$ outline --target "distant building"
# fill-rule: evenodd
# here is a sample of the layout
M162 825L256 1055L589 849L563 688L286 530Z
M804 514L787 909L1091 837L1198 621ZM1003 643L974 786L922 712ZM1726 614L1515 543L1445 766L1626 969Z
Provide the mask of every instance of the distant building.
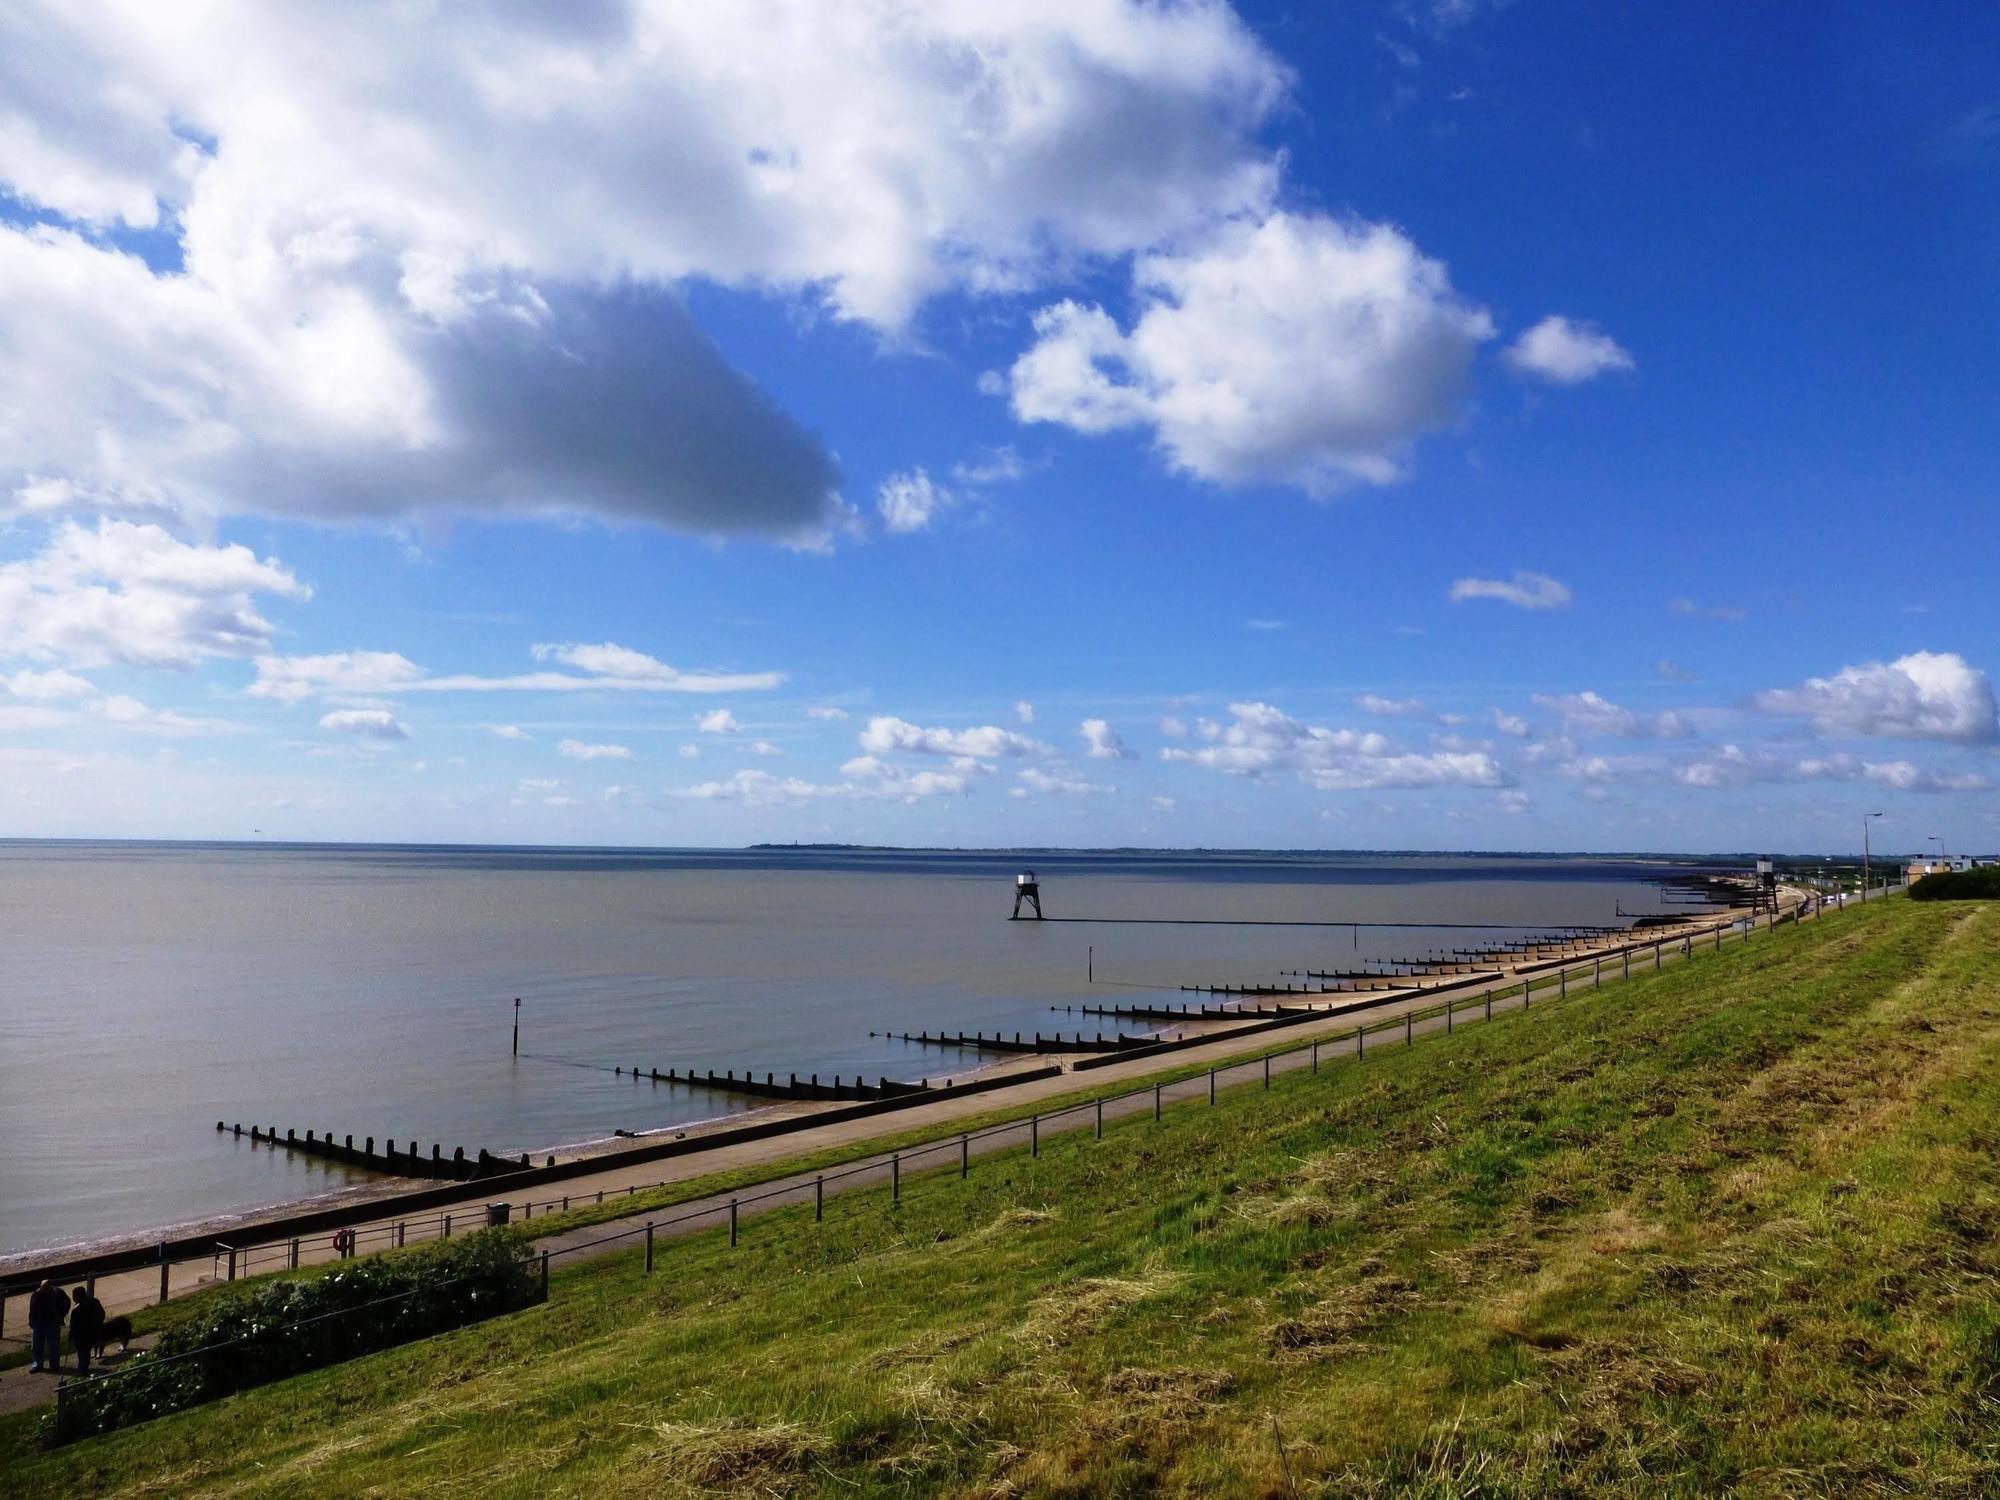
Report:
M1913 861L1906 868L1906 881L1913 881L1932 874L1969 870L1976 867L2000 862L1993 857L1982 858L1967 855L1955 856L1939 856Z

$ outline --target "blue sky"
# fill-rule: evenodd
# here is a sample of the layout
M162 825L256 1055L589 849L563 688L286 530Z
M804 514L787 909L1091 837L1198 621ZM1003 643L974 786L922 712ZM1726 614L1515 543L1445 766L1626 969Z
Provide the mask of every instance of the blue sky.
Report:
M1849 850L1873 810L1886 848L2000 847L1993 620L2000 274L2000 14L1971 5L1612 8L1531 0L1378 5L630 6L609 1L550 13L217 8L191 27L143 7L17 7L0 30L0 825L8 834L698 844L798 838L897 843Z

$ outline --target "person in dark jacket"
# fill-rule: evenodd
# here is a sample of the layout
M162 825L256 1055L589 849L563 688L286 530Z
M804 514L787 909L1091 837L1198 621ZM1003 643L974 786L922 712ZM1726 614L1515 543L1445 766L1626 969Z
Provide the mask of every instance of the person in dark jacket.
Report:
M84 1285L74 1288L69 1325L71 1342L77 1356L77 1371L80 1375L89 1373L90 1358L96 1347L106 1315L102 1305Z
M58 1371L61 1362L60 1343L63 1326L70 1309L70 1299L68 1294L48 1280L43 1280L31 1296L28 1311L31 1333L32 1355L31 1371Z

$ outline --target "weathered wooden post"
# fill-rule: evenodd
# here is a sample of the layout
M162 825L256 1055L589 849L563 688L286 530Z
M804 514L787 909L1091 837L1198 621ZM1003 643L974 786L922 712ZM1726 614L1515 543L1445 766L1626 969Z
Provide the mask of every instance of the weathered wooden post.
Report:
M1270 1054L1266 1053L1262 1061L1263 1087L1266 1091L1270 1088L1271 1069L1271 1059Z
M900 1154L892 1154L891 1163L892 1189L892 1203L900 1203Z
M967 1177L969 1170L969 1136L962 1134L960 1140L960 1153L961 1179L963 1180Z
M158 1249L160 1272L159 1301L163 1306L169 1298L169 1287L170 1269L167 1242L160 1242Z
M406 1221L399 1221L396 1230L396 1244L398 1248L403 1248L406 1243Z
M1356 1042L1357 1060L1363 1059L1365 1055L1365 1028L1357 1025L1356 1032Z
M644 1272L649 1275L653 1272L655 1252L655 1226L653 1221L649 1220L645 1226L644 1261Z
M1103 1102L1101 1098L1095 1101L1095 1139L1101 1141L1103 1137Z
M729 1241L731 1248L735 1248L738 1241L738 1199L732 1198L729 1204L729 1220L730 1236Z
M1413 1046L1413 1031L1414 1011L1406 1011L1405 1015L1406 1023L1406 1048Z
M815 1193L815 1222L822 1222L824 1210L824 1179L823 1174L815 1177L814 1189Z
M1031 1116L1031 1156L1039 1157L1039 1114Z
M300 1240L296 1237L289 1240L288 1251L288 1269L296 1271L299 1265Z
M1156 1124L1161 1118L1161 1085L1156 1083L1153 1090L1154 1098L1154 1116Z
M541 1298L545 1303L548 1297L549 1280L550 1252L546 1249L540 1253L540 1286Z

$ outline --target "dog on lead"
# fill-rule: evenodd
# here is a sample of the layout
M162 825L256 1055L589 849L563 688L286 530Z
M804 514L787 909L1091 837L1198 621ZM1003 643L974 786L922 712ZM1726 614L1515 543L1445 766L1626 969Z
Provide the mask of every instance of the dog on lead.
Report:
M114 1341L119 1342L121 1355L127 1352L133 1335L132 1323L129 1317L121 1315L107 1319L98 1332L94 1356L101 1361L110 1343Z

